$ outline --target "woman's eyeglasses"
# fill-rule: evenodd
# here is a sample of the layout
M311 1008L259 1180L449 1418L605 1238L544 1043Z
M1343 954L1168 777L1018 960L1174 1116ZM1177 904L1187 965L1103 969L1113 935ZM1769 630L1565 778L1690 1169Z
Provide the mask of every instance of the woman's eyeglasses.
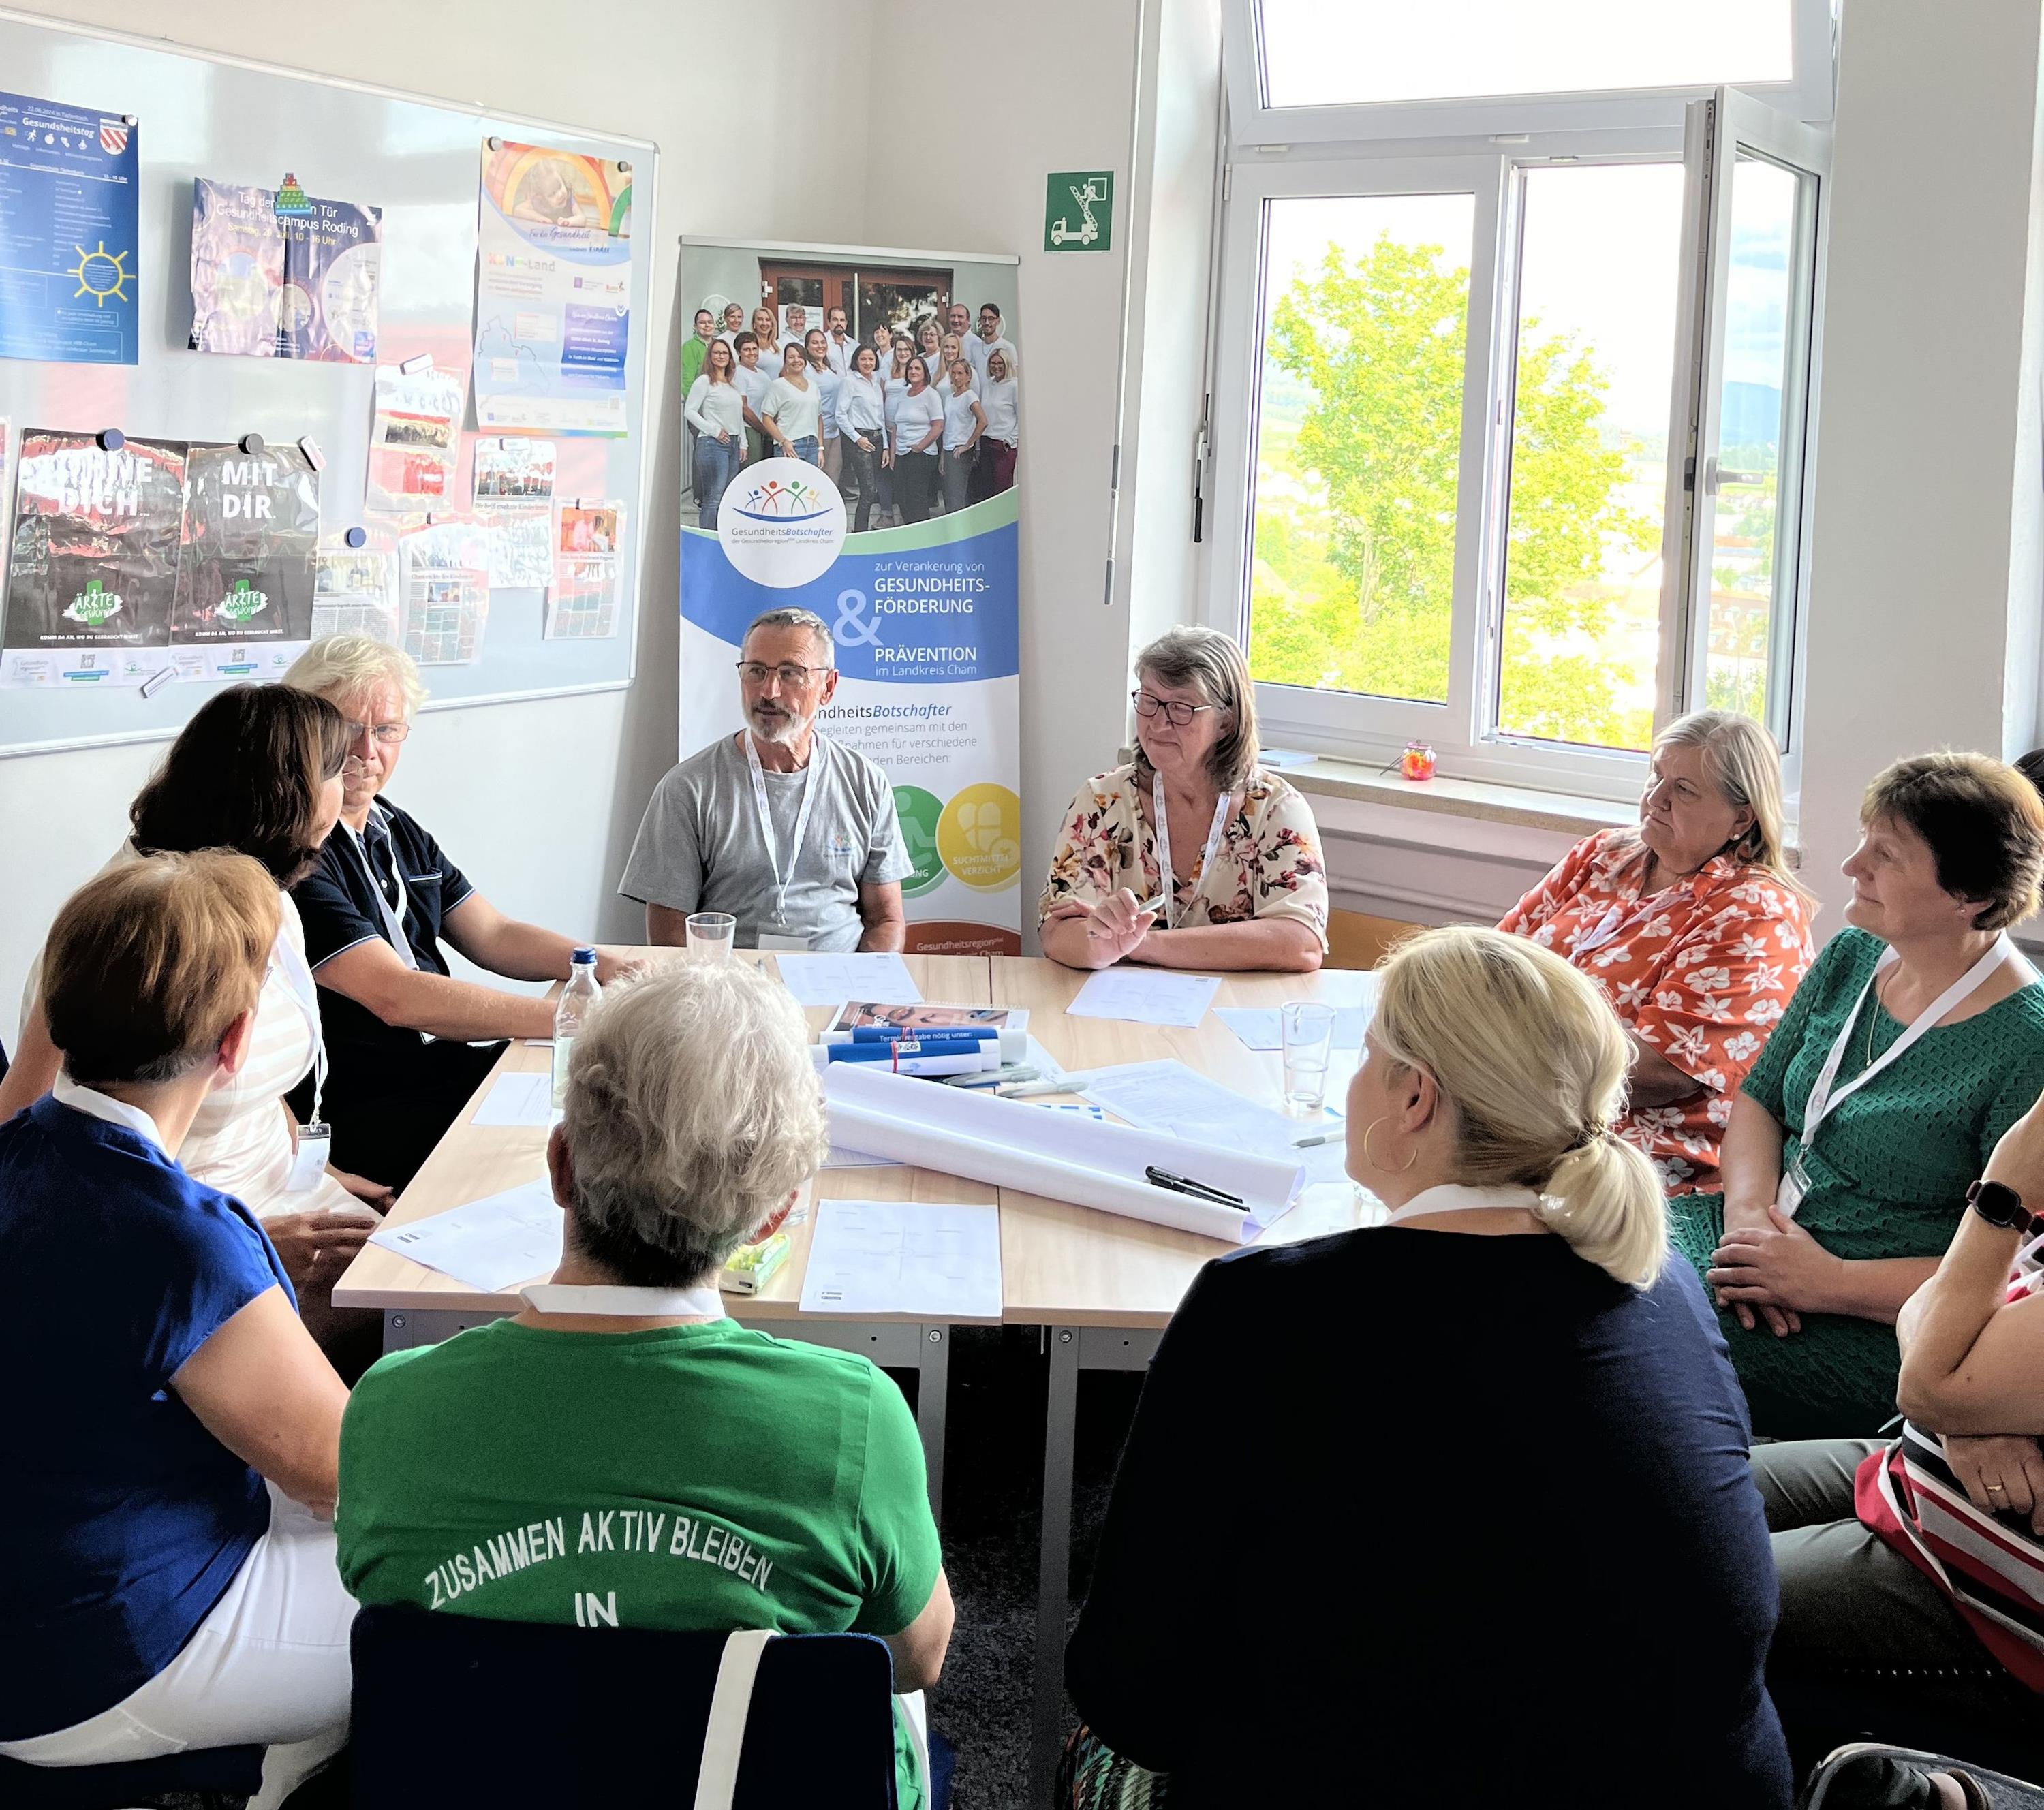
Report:
M1214 704L1193 705L1179 701L1166 701L1141 690L1131 693L1135 713L1143 719L1152 719L1162 713L1171 726L1183 728L1190 724L1197 713L1224 708Z

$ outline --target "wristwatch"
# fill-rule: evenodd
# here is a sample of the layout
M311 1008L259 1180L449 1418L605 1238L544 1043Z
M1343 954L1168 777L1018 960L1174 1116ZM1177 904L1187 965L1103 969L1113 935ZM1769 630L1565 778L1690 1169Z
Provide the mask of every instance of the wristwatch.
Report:
M2020 1194L2002 1182L1978 1179L1969 1186L1966 1197L1970 1208L1990 1224L2002 1228L2013 1228L2026 1236L2038 1222L2039 1216L2024 1207Z

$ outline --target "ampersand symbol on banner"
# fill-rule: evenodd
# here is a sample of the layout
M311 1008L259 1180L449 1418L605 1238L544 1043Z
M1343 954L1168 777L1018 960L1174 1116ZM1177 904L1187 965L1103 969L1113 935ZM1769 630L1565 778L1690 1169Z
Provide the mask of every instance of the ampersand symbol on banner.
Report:
M868 601L864 593L854 588L841 591L836 599L838 615L832 632L840 645L867 646L876 644L878 639L878 623L867 620Z

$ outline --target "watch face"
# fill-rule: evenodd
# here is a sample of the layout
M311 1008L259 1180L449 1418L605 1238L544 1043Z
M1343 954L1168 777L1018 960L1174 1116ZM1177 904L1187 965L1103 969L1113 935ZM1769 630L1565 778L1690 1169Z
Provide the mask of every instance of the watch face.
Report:
M1990 1223L1999 1227L2011 1227L2028 1216L2024 1212L2019 1194L2004 1184L1990 1181L1977 1182L1969 1191L1970 1202L1975 1211Z

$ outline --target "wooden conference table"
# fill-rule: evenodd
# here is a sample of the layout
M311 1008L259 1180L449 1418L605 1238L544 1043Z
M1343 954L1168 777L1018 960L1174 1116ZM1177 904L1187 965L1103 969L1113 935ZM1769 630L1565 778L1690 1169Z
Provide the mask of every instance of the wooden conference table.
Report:
M1068 1603L1074 1443L1079 1374L1085 1370L1140 1370L1201 1266L1232 1247L1201 1236L928 1170L868 1166L824 1169L814 1181L811 1197L997 1204L1000 1211L1003 1323L1043 1328L1049 1365L1029 1801L1047 1802L1066 1714L1062 1678ZM1087 977L1043 959L909 955L905 959L925 1000L1028 1007L1030 1032L1070 1071L1170 1057L1250 1097L1274 1106L1281 1100L1281 1062L1277 1053L1249 1051L1211 1011L1192 1029L1067 1016L1065 1009ZM940 1512L950 1327L905 1316L840 1320L799 1312L814 1213L798 1209L790 1259L758 1296L726 1297L742 1323L815 1343L863 1351L882 1366L918 1373L917 1407L933 1507ZM513 1043L392 1210L391 1224L409 1222L531 1182L543 1174L546 1131L536 1127L478 1127L471 1120L497 1074L542 1071L551 1064L548 1047ZM333 1289L335 1305L382 1310L387 1351L429 1343L521 1309L515 1293L483 1293L373 1243L364 1247ZM1216 1005L1271 1007L1296 998L1354 999L1354 972L1324 970L1313 975L1242 975L1223 980ZM1260 1241L1288 1242L1359 1224L1370 1210L1352 1188L1314 1187ZM1338 1101L1354 1058L1337 1051L1329 1098ZM828 1008L808 1012L813 1035L830 1019ZM672 948L639 951L655 962L680 958ZM773 958L741 951L735 959L767 966Z

